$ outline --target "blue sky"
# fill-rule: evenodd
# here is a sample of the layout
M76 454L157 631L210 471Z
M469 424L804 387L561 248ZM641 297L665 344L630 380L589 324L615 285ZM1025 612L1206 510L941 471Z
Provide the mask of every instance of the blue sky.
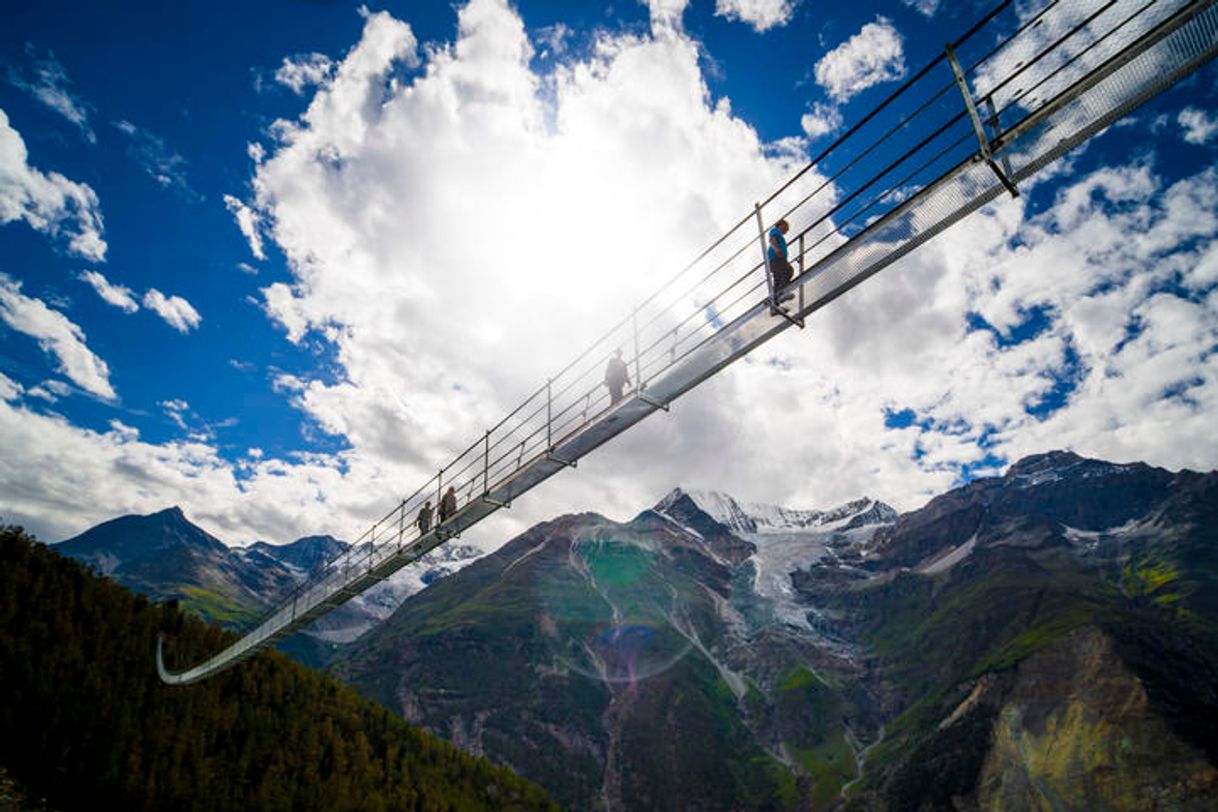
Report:
M146 512L176 503L227 542L288 541L312 531L351 537L536 386L593 332L611 322L728 224L991 7L989 3L674 0L604 3L474 0L470 3L26 4L9 12L0 39L0 403L6 461L0 469L0 515L55 540L122 512ZM1218 446L1207 426L1215 396L1214 230L1207 216L1218 121L1213 67L1208 67L1042 177L1023 199L1000 204L861 288L803 336L783 336L759 362L735 368L655 426L648 424L487 532L486 543L558 510L593 509L626 517L678 484L725 489L750 499L821 508L866 493L908 509L963 478L997 472L1020 455L1053 447L1174 467L1218 466ZM690 210L708 211L706 228L681 217Z

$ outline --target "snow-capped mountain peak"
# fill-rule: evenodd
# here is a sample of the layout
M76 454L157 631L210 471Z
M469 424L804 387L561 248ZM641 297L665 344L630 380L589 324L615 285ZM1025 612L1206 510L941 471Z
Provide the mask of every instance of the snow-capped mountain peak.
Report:
M662 515L682 497L687 497L706 515L732 532L738 534L847 529L873 524L885 524L895 520L898 513L886 504L866 497L854 500L827 510L796 509L756 502L742 502L723 492L704 490L684 490L678 487L656 506L655 510Z

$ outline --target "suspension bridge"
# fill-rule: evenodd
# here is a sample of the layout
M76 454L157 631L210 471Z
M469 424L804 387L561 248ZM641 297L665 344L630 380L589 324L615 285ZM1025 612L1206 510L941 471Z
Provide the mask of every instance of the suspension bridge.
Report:
M158 673L165 683L188 685L235 665L279 639L302 628L461 533L652 414L788 328L801 328L816 311L1001 195L1018 195L1021 183L1212 59L1218 51L1218 0L1054 0L1026 13L1009 0L1001 3L740 220L492 428L375 523L344 552L293 591L239 641L200 664L175 674L165 667L163 635L156 651ZM795 278L777 292L765 260L767 228L786 218ZM615 404L601 382L606 362L623 348L633 388ZM426 500L438 504L448 487L460 497L456 513L423 531L413 520Z

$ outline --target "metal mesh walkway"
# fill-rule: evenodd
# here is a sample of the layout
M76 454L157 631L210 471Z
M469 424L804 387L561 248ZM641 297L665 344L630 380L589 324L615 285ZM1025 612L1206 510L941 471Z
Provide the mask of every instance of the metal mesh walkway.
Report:
M512 501L791 326L800 325L817 310L1000 195L1016 192L1018 184L1218 54L1218 0L1055 0L1024 17L1010 0L1002 3L717 240L497 424L376 523L345 552L294 591L242 639L198 666L171 674L163 662L163 639L158 643L157 668L165 683L190 684L236 664L272 642L305 626ZM787 219L795 279L785 288L794 298L777 310L764 258L764 230L781 218ZM426 499L437 505L448 487L455 488L460 508L445 523L421 533L412 521ZM622 348L634 388L614 405L601 381L607 360Z

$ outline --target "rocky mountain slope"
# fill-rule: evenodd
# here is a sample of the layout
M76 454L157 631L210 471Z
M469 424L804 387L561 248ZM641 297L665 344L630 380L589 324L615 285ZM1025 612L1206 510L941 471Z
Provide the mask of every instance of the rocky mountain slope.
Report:
M792 591L770 592L762 576L778 561L790 561L795 543L805 546L804 565L864 546L887 515L868 500L830 514L737 510L736 517L753 532L733 534L706 511L725 500L676 491L629 523L616 523L594 514L570 516L537 526L498 551L405 603L392 618L355 644L336 672L374 698L472 752L514 765L550 790L566 807L579 809L798 808L807 797L828 804L857 773L855 751L880 729L853 646L839 638L822 634L790 604Z
M1218 800L1218 736L1207 720L1218 718L1218 618L1214 601L1218 593L1218 474L1172 473L1142 465L1117 465L1056 452L1019 461L1004 477L977 481L936 499L879 533L865 567L873 574L844 589L827 574L809 570L796 580L806 600L831 604L844 631L870 652L888 721L885 739L873 749L851 803L854 808L971 808L1211 809Z
M1003 477L975 481L902 516L869 499L821 512L748 505L721 494L675 491L628 523L587 513L538 525L490 555L411 599L339 658L336 673L412 721L538 781L571 809L832 809L1214 808L1218 801L1218 688L1218 476L1112 464L1056 452L1020 461Z

